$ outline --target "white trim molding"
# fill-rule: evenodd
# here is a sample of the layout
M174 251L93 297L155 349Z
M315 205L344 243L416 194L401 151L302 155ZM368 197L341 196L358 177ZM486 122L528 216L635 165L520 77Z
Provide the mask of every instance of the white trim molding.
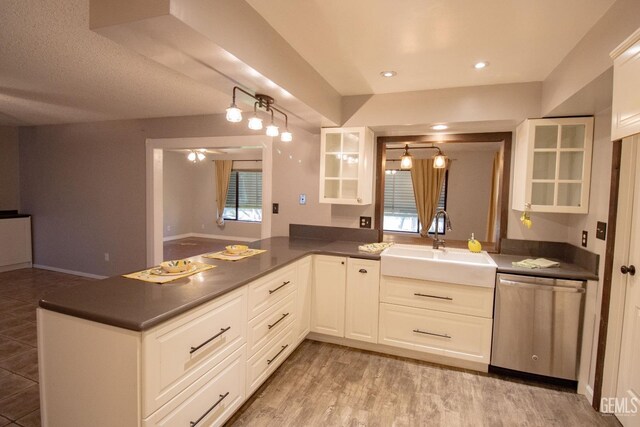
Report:
M233 147L249 147L262 149L262 173L263 185L262 204L263 212L261 226L261 238L271 237L272 205L272 165L273 159L272 152L273 138L265 136L248 135L242 136L146 139L146 193L147 267L157 265L163 261L163 150L170 149L187 149ZM240 240L232 236L221 236L217 238Z

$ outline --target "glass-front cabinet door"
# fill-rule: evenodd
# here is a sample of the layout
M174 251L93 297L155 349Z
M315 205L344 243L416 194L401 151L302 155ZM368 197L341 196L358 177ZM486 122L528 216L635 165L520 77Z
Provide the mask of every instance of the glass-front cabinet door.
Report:
M544 119L527 120L518 127L516 138L513 197L513 209L539 212L588 213L593 127L593 117L580 118Z
M321 160L320 183L320 202L338 204L368 204L372 203L374 149L372 132L365 128L324 128L321 133Z

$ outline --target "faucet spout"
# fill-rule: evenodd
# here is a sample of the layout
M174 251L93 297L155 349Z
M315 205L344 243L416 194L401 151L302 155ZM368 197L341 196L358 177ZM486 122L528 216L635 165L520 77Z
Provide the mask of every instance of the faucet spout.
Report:
M446 211L441 209L436 212L435 217L435 228L433 244L433 249L438 249L445 246L445 241L439 238L439 219L442 215L444 221L445 229L450 232L452 229L450 218Z

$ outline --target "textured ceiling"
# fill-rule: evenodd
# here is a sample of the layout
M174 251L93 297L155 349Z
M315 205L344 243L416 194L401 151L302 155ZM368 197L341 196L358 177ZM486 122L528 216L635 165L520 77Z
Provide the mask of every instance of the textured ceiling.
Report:
M247 0L341 95L398 92L446 87L543 80L606 10L614 0L545 0L527 1L505 0L403 0L394 2L379 0ZM229 103L229 95L157 63L89 30L89 0L1 0L0 5L0 125L31 125L222 113ZM470 66L478 59L490 60L490 67L479 72ZM399 75L392 79L382 79L378 73L384 69L394 69Z
M230 97L129 50L89 30L89 0L1 0L0 7L0 125L30 125L137 118L208 114L222 112L228 105Z
M428 89L544 80L548 75L614 2L614 0L404 0L397 1L369 0L247 0L340 94L348 95L412 91ZM478 60L490 61L490 67L480 71L474 69L473 64ZM395 70L399 75L385 80L378 74L384 70Z

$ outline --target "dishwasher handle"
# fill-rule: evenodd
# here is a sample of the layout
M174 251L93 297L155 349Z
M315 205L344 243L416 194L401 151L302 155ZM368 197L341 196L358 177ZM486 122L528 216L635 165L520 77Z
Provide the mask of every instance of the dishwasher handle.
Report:
M585 293L586 291L584 287L577 287L557 286L541 284L535 284L519 282L500 278L499 281L499 285L504 285L522 288L541 290L560 292L579 293Z

